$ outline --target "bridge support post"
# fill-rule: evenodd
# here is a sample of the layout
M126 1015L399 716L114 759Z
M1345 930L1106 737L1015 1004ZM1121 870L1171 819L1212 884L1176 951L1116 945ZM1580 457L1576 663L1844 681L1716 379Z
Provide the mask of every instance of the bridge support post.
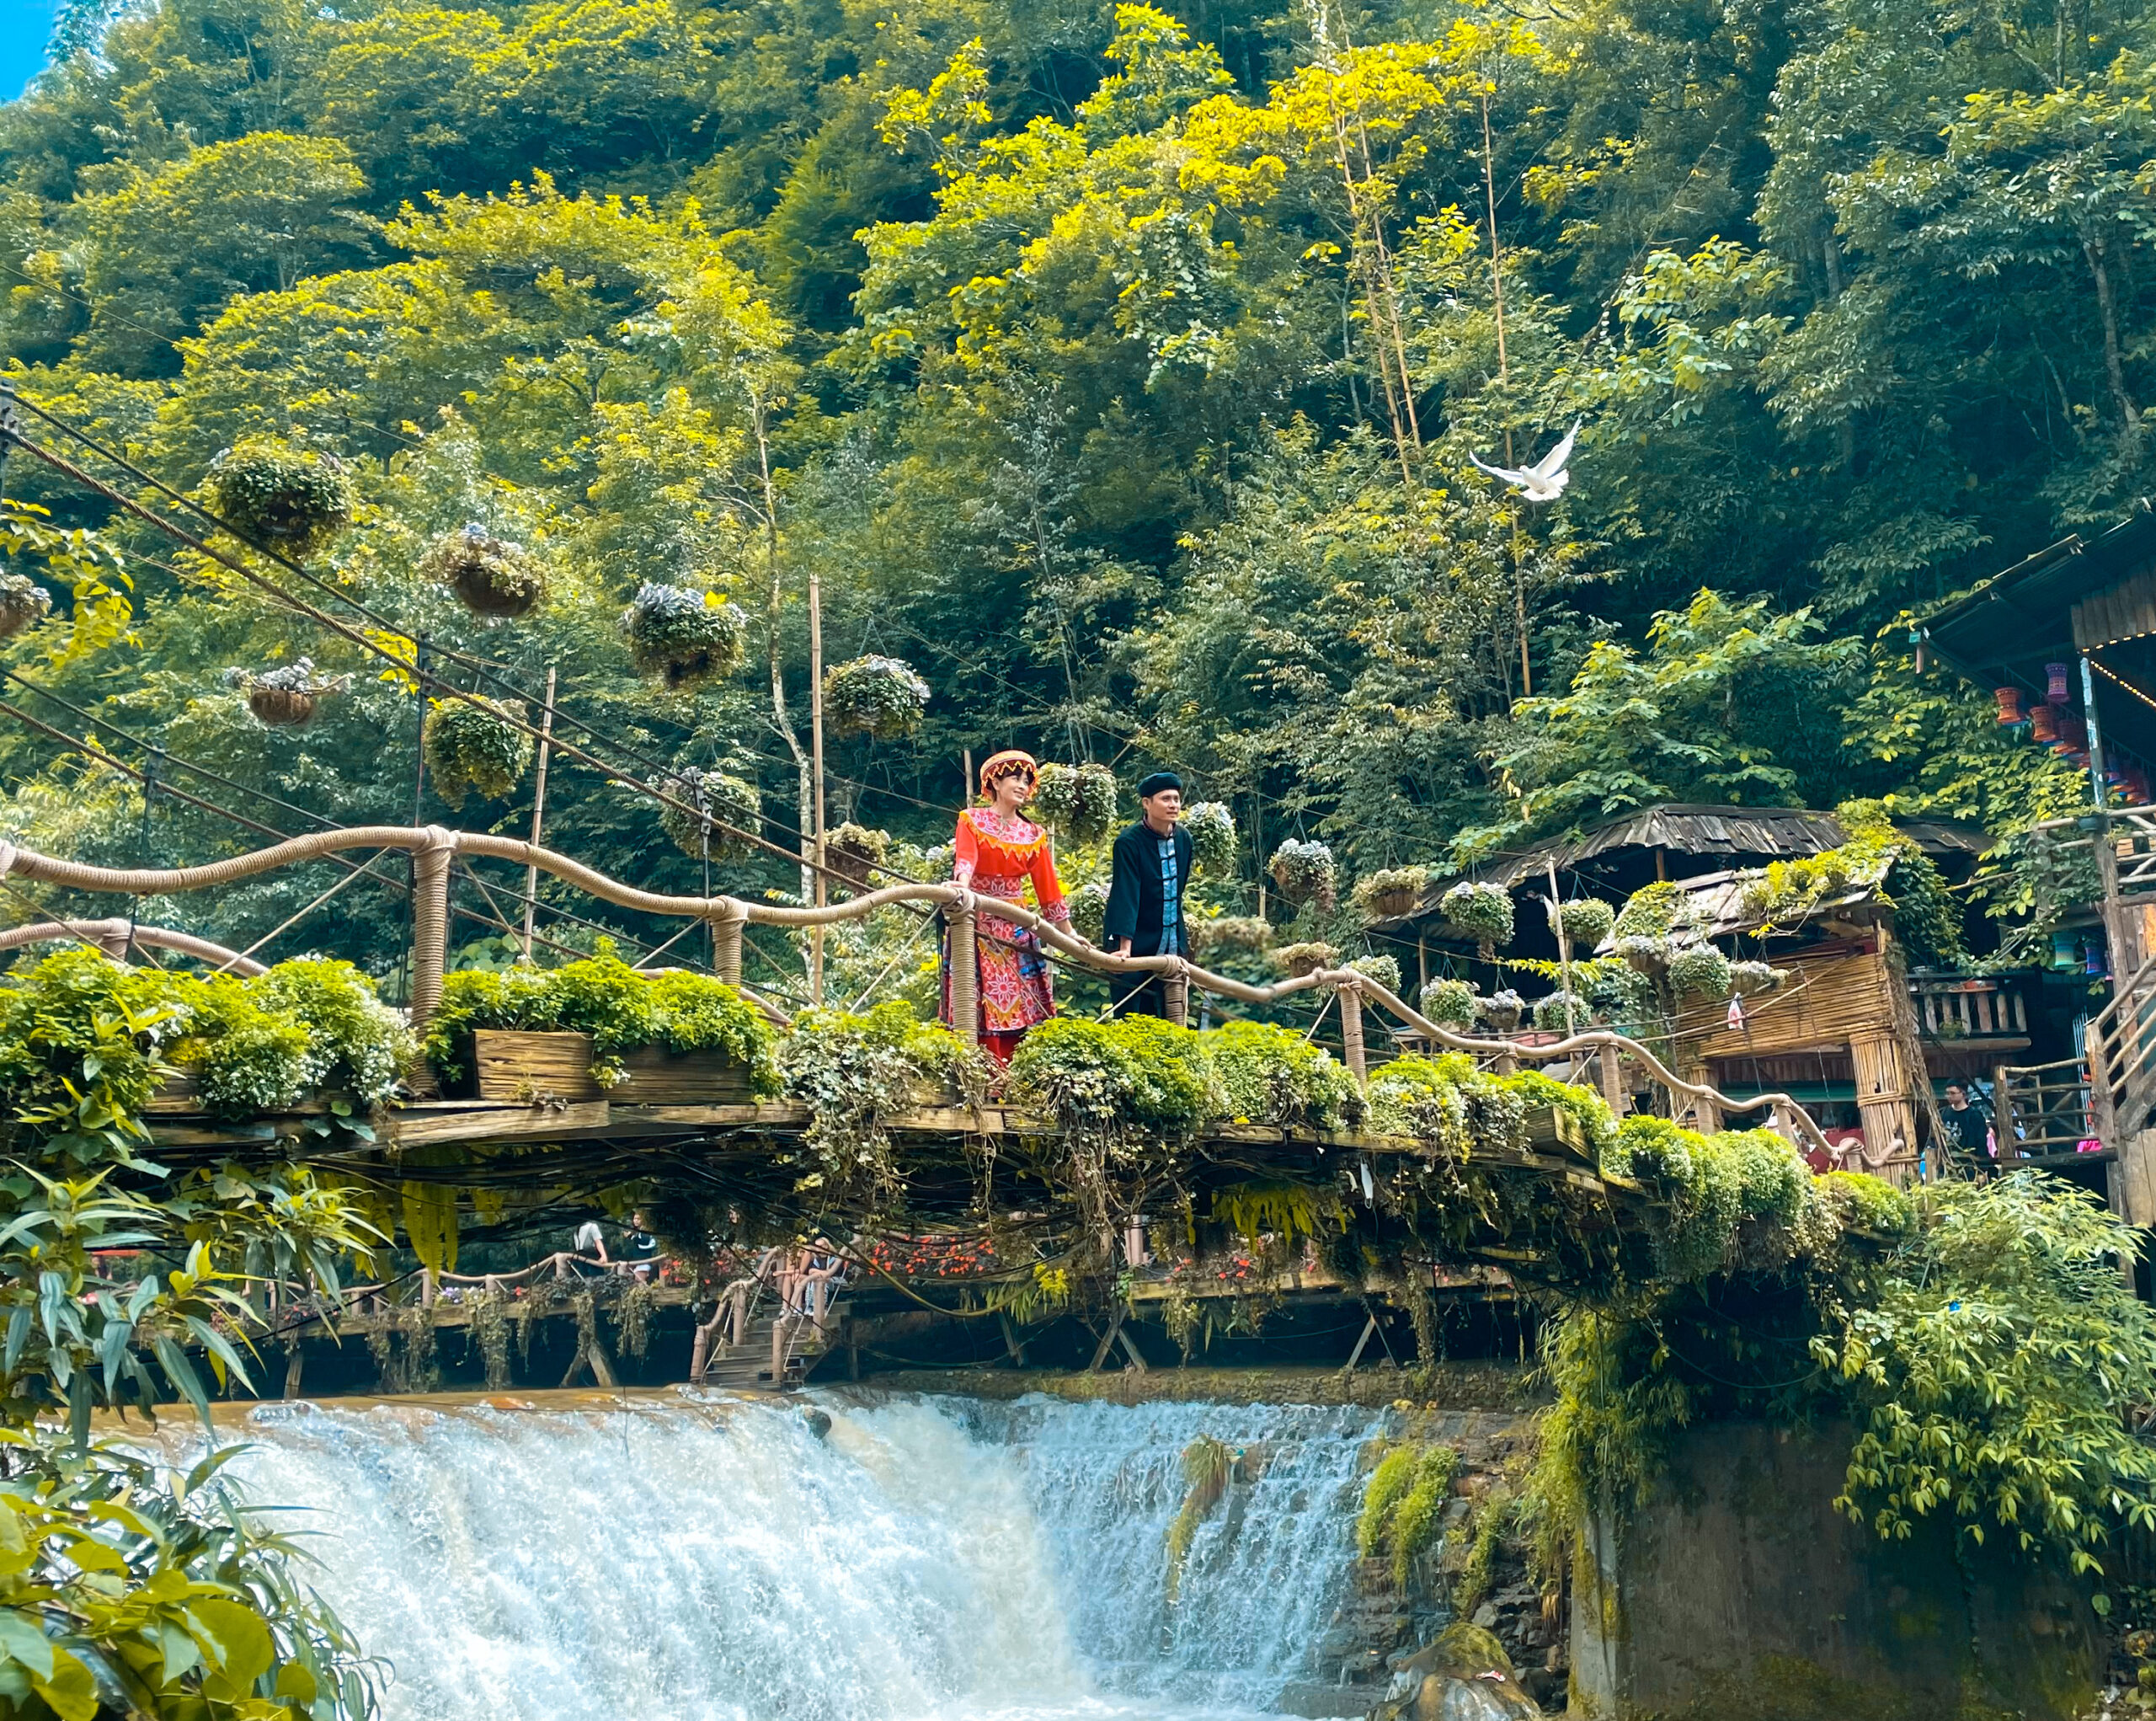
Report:
M424 844L414 852L413 943L407 1013L412 1032L422 1037L441 997L446 949L451 867L456 850L454 834L438 826L426 827ZM408 1073L408 1084L415 1094L433 1098L439 1086L423 1060Z
M1604 1100L1614 1114L1621 1118L1625 1114L1625 1099L1617 1046L1606 1041L1598 1048L1599 1083Z
M1341 1015L1344 1060L1348 1069L1359 1086L1367 1082L1367 1059L1360 991L1352 985L1338 987L1337 993Z
M1168 1020L1178 1027L1188 1027L1189 983L1187 972L1180 967L1163 975L1163 986Z
M713 914L710 919L713 945L713 965L719 978L731 986L741 984L745 917L729 903L725 911Z
M975 930L976 917L973 911L953 908L946 913L948 926L951 1028L968 1043L978 1044L979 1032L979 964Z

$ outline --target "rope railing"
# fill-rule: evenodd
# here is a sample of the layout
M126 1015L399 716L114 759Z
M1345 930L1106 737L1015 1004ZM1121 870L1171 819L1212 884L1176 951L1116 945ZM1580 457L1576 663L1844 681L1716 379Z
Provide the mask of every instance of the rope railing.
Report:
M676 895L643 890L545 847L515 838L428 826L357 827L307 833L248 853L179 869L113 869L61 859L0 840L0 881L12 875L86 892L150 895L206 890L350 848L393 849L416 855L419 901L415 906L410 1014L414 1030L422 1030L440 997L446 947L446 906L452 858L476 855L536 869L594 897L632 911L710 923L721 977L740 983L744 930L751 924L797 929L863 919L885 906L911 903L940 907L950 926L953 949L970 949L978 913L984 912L1034 933L1044 944L1080 966L1110 975L1159 975L1167 981L1171 1015L1186 1018L1188 987L1250 1005L1270 1006L1305 991L1327 991L1342 1000L1343 1050L1357 1078L1365 1076L1360 1008L1367 999L1430 1043L1502 1063L1576 1061L1583 1055L1629 1057L1675 1100L1739 1114L1767 1110L1776 1124L1815 1148L1831 1151L1822 1130L1798 1101L1781 1091L1737 1098L1679 1075L1645 1045L1611 1029L1590 1029L1546 1044L1464 1034L1426 1016L1369 976L1346 968L1329 968L1263 985L1213 972L1179 955L1129 956L1106 951L1018 903L980 897L957 883L893 885L821 906L794 906L724 895ZM961 1024L973 1021L975 1002L971 964L953 967L953 1015Z

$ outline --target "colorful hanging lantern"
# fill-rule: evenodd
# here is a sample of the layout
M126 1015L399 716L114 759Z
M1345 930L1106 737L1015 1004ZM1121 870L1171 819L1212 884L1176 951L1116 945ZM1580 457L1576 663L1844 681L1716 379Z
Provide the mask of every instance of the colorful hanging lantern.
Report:
M2124 792L2128 805L2147 805L2150 800L2150 785L2146 773L2137 767L2128 767L2121 773Z
M2030 714L2032 739L2041 744L2054 744L2059 738L2059 719L2057 708L2046 704L2035 708Z
M2070 665L2062 662L2055 662L2046 665L2047 681L2046 700L2054 706L2063 706L2070 701L2068 681Z
M2060 739L2069 748L2086 751L2088 739L2085 720L2079 714L2063 709L2057 715L2057 728Z
M2015 687L2002 687L1995 690L1994 696L1998 709L1997 722L2002 725L2016 724L2025 720L2020 703L2022 697L2021 690Z

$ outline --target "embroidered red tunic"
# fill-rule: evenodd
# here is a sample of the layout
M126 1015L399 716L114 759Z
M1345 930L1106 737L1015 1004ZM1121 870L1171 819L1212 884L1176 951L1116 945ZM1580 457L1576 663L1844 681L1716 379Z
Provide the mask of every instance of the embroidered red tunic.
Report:
M1022 902L1024 886L1030 880L1039 911L1046 919L1067 923L1070 912L1055 870L1049 835L1043 828L1019 817L1004 815L990 807L968 808L959 814L954 841L954 879L981 895L1013 902ZM1052 984L1047 963L1033 935L983 908L976 923L981 1033L999 1035L1016 1034L1055 1014Z

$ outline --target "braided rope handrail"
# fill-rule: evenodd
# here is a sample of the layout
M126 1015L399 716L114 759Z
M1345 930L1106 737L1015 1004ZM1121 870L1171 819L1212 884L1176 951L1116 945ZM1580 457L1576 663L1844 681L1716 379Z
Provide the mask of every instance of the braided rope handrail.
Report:
M0 952L40 943L69 942L92 943L112 954L124 953L131 935L135 943L216 963L227 970L248 976L267 972L264 964L211 941L184 932L139 924L132 926L122 917L104 919L45 922L0 929Z
M211 889L348 848L394 849L430 856L480 855L538 869L590 895L631 911L739 927L746 923L801 928L860 919L888 905L913 901L963 911L981 900L957 884L905 884L862 893L846 901L811 907L792 907L724 895L678 896L638 889L558 852L519 839L430 826L355 827L308 833L247 853L179 869L110 869L57 858L0 840L0 879L12 874L75 890L143 895ZM1430 1019L1369 975L1348 969L1325 969L1267 985L1255 985L1210 971L1179 955L1129 956L1105 951L1018 903L990 898L984 911L1033 932L1046 944L1081 965L1105 973L1165 975L1238 1002L1266 1006L1310 990L1351 991L1382 1006L1410 1029L1440 1045L1479 1056L1549 1061L1608 1047L1631 1058L1673 1094L1737 1114L1770 1109L1812 1146L1832 1152L1819 1125L1792 1096L1779 1092L1734 1099L1711 1085L1680 1077L1644 1045L1612 1029L1592 1029L1545 1045L1466 1035ZM443 952L436 947L414 952L439 980ZM233 954L208 945L220 958Z

